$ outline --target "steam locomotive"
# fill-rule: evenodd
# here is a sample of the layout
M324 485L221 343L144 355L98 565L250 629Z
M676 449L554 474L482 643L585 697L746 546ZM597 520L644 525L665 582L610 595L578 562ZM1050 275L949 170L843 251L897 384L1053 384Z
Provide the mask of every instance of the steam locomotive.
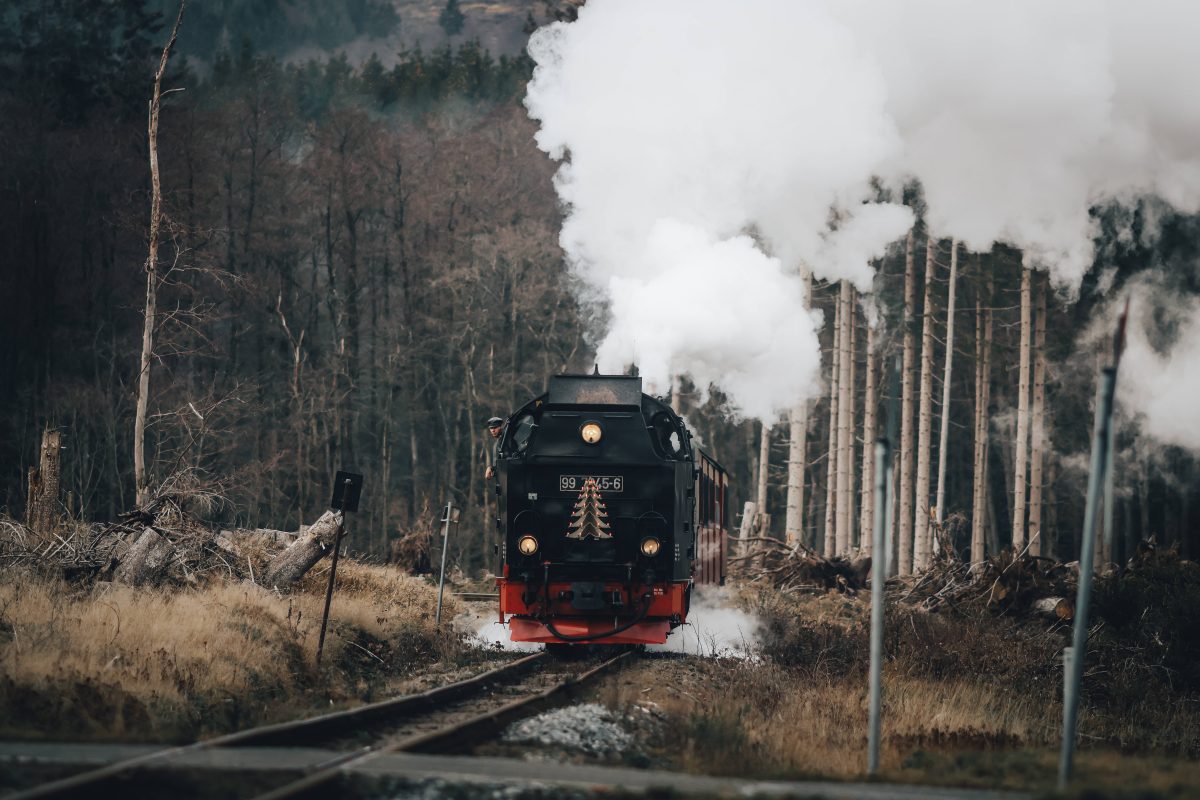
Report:
M686 622L693 585L725 582L726 502L727 475L720 465L696 445L681 418L664 402L642 392L641 377L593 374L552 376L547 393L530 401L507 419L498 444L496 466L500 622L508 622L512 641L541 642L560 649L578 643L613 644L663 643L672 629Z

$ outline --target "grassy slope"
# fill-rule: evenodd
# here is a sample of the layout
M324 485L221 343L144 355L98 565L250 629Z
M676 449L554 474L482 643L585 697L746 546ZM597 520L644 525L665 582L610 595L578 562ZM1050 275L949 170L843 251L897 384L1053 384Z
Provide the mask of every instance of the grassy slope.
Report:
M0 584L0 736L124 740L184 740L296 715L307 709L369 699L396 689L418 670L453 671L470 655L455 637L437 633L432 622L436 591L425 582L389 568L342 561L322 666L314 662L327 572L318 568L292 593L285 596L250 583L218 583L202 590L140 590L114 584L83 588L10 571ZM450 619L458 612L451 597L444 612Z

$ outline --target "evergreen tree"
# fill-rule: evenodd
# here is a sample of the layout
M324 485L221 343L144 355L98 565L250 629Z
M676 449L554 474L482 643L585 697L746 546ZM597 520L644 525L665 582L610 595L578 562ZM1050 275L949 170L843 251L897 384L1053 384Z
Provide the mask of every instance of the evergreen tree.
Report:
M446 4L439 16L439 23L449 38L462 33L465 22L465 16L460 8L459 0L447 0Z

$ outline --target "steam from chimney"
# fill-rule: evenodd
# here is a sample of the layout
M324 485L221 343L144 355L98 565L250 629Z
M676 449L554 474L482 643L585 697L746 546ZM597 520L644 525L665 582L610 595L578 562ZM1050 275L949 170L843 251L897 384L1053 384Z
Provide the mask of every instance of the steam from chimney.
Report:
M528 48L538 65L525 103L539 123L538 146L563 163L555 184L568 212L560 241L590 297L607 305L609 328L598 349L602 368L613 371L635 361L650 385L664 389L678 373L722 387L743 413L768 419L819 388L818 316L806 312L797 266L807 264L816 276L871 287L871 262L914 221L908 208L881 201L880 185L894 189L915 176L923 184L931 232L982 251L998 240L1022 248L1030 265L1048 268L1058 287L1072 293L1093 261L1091 206L1153 193L1186 212L1200 210L1200 97L1184 83L1200 72L1200 4L1167 0L1018 0L988 5L945 0L604 0L584 6L576 23L552 25L535 33Z

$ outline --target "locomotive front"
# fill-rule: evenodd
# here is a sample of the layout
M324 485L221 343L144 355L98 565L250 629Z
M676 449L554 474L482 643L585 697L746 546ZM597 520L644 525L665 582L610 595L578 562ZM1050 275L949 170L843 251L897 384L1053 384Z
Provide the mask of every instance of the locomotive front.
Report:
M551 643L659 643L686 618L695 548L694 522L696 467L689 435L680 418L665 403L642 393L641 378L628 376L568 375L552 377L548 392L510 416L501 438L496 466L500 543L500 619L509 623L512 640Z

